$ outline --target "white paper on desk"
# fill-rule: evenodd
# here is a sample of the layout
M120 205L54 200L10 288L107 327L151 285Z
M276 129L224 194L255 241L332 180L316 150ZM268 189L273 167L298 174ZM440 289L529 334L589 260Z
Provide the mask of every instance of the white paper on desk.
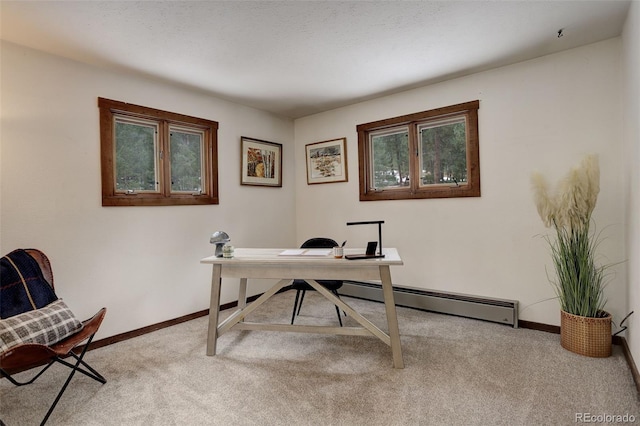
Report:
M329 255L332 251L332 249L289 249L281 252L279 255L284 256L325 256Z

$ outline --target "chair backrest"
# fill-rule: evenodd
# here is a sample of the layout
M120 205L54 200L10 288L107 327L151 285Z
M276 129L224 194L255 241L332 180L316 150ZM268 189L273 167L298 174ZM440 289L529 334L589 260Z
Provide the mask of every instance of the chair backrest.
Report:
M53 277L48 259L44 253L35 249L17 249L0 258L0 318L8 318L32 310L39 309L58 299L53 288Z
M301 246L301 248L332 248L338 245L336 241L332 239L328 238L320 237L312 238L305 241Z
M47 256L41 251L37 249L25 249L26 252L34 258L40 267L42 273L45 279L55 291L53 275L52 271L51 264Z

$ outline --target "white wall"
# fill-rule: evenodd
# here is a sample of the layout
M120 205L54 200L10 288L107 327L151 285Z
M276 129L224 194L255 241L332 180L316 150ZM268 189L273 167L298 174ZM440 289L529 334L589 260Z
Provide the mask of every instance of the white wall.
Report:
M626 166L625 187L628 198L628 204L626 210L628 224L627 241L628 294L629 302L628 310L636 313L629 318L629 329L627 333L627 339L636 364L640 361L640 195L640 5L637 1L631 3L622 38L623 52L624 134Z
M518 300L521 304L520 319L559 325L558 301L539 302L555 296L545 272L545 266L553 273L548 247L541 235L549 233L537 215L530 189L530 173L537 168L554 183L589 152L600 155L601 192L594 216L595 222L607 238L601 244L602 254L611 261L624 260L625 200L621 124L620 39L616 38L576 49L307 117L295 121L297 235L298 243L311 236L325 235L340 241L346 239L350 247L363 247L366 241L376 239L376 228L346 227L345 222L359 220L384 220L383 233L384 245L398 247L406 265L392 269L393 282L398 285ZM469 101L480 99L479 120L481 179L482 197L474 198L360 202L358 196L357 124ZM304 144L347 136L349 182L307 186ZM609 309L618 321L626 312L625 267L620 267L608 289Z
M556 301L539 302L554 296L544 270L551 267L547 245L541 236L546 233L532 203L529 174L538 168L554 182L587 153L598 153L601 161L601 194L593 218L606 237L601 246L603 256L612 261L625 260L625 218L635 217L635 230L628 244L638 257L638 196L627 209L626 198L631 191L625 166L636 165L623 157L637 153L638 123L630 124L638 114L638 6L633 4L623 39L618 38L526 62L291 121L179 87L88 66L3 42L1 55L0 200L0 250L3 254L17 247L40 247L52 257L58 292L82 318L90 315L103 305L110 309L98 339L201 310L208 307L210 269L197 261L212 252L207 238L213 230L227 230L236 246L296 246L310 236L325 235L358 248L376 236L375 227L346 227L346 221L384 219L384 244L399 248L406 265L392 270L395 284L519 300L521 304L521 319L550 324L560 324ZM100 96L219 121L220 206L101 208L98 110L96 97ZM479 121L482 192L481 198L366 202L358 201L357 124L476 99L480 99ZM242 134L285 144L282 189L240 186L239 182L239 138ZM349 182L307 186L304 144L347 136ZM637 267L620 267L608 289L609 309L618 321L628 312L626 274L632 279L631 310L640 304ZM235 300L235 285L223 286L223 302ZM625 88L636 91L624 98L619 81L625 69ZM631 341L636 354L640 345L640 336Z
M210 267L199 263L200 259L213 253L208 238L214 230L227 230L234 245L259 247L290 246L295 243L293 121L175 86L100 69L3 42L1 56L1 156L0 251L4 254L16 248L36 247L44 250L52 260L57 292L80 317L87 318L104 305L109 309L98 338L106 337L208 308L210 285ZM98 96L218 121L219 186L220 204L208 206L133 207L101 207L100 154ZM283 188L240 186L240 139L242 135L283 143ZM222 303L238 299L234 284L223 286ZM263 291L259 283L248 290L252 293Z

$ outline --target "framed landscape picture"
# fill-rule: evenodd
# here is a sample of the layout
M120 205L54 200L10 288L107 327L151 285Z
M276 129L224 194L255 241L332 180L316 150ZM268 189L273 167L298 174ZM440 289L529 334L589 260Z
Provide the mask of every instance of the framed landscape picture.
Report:
M332 140L308 144L306 146L307 184L313 184L340 182L344 182L348 181L346 138L340 138Z
M282 187L282 144L274 143L242 136L241 139L241 185L248 185Z

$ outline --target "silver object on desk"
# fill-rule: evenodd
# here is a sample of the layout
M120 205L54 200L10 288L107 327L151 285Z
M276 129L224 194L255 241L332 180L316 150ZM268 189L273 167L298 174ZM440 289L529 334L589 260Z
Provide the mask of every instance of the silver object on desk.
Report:
M222 231L216 231L211 235L210 242L211 244L215 244L215 257L223 257L223 246L230 241L230 237L226 232Z

